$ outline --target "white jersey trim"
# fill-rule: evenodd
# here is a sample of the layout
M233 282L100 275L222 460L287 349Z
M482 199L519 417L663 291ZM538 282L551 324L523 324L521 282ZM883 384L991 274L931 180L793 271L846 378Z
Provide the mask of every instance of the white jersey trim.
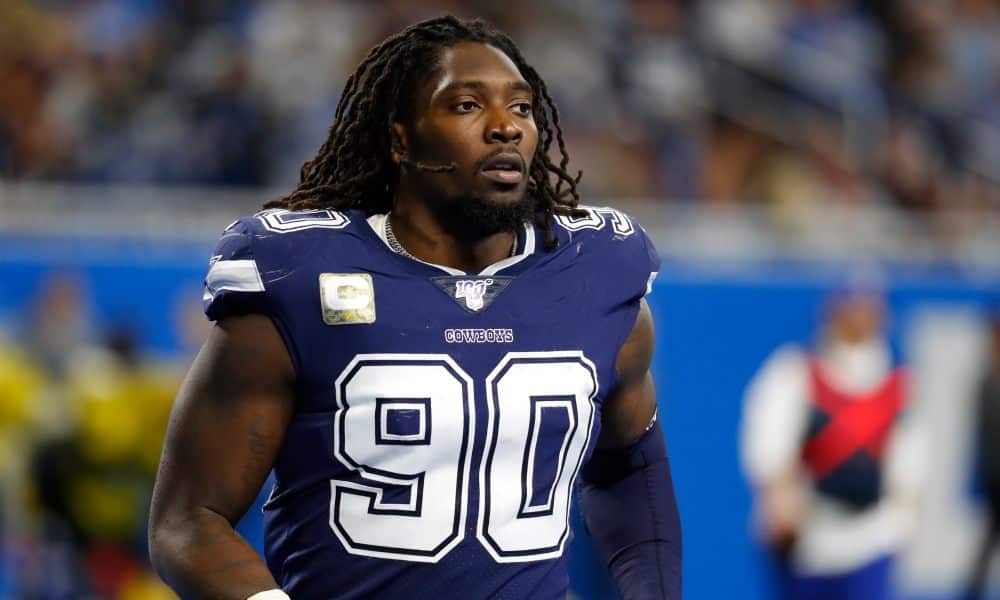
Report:
M254 260L248 259L239 260L217 260L210 268L205 280L205 299L213 298L218 292L223 290L243 292L264 292L265 288Z
M248 600L291 600L289 596L280 589L270 589L272 590L267 590L256 593L246 599Z

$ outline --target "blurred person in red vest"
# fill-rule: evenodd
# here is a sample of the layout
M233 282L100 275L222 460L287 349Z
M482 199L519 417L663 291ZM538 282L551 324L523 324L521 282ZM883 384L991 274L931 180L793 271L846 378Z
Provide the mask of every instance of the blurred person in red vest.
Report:
M1000 311L994 317L990 327L990 358L978 392L978 412L976 421L978 449L978 475L982 483L987 501L988 525L974 567L973 575L966 593L967 600L978 600L984 598L991 560L1000 541Z
M826 307L818 342L813 350L787 344L773 352L748 386L742 429L741 451L745 469L755 492L756 522L761 539L777 560L781 596L790 599L875 600L892 597L891 573L893 560L913 528L916 516L916 499L920 478L920 436L906 412L910 397L903 364L894 355L885 336L886 307L876 285L854 282L833 293Z

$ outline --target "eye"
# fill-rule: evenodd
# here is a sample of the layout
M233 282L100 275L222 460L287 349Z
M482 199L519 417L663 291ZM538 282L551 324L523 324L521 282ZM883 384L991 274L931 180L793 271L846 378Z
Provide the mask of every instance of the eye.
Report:
M453 106L454 110L460 113L466 113L471 112L479 106L475 101L467 100L458 103Z
M532 110L532 105L527 102L521 102L514 105L515 112L521 116L527 116L531 114Z

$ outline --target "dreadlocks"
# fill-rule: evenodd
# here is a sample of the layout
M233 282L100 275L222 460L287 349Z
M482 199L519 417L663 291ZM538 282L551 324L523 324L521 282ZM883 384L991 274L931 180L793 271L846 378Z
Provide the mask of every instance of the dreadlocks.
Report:
M569 160L559 122L559 113L542 79L525 60L511 39L482 20L466 21L449 15L417 23L388 38L373 48L347 80L326 140L314 158L304 163L300 171L300 181L291 193L265 204L265 208L307 209L328 208L339 210L358 208L369 214L386 213L393 207L400 167L391 160L390 149L398 154L404 167L439 172L453 167L429 165L410 160L392 124L409 116L416 85L435 68L437 52L461 42L480 42L495 46L511 59L534 91L532 107L540 137L530 169L527 193L534 199L537 223L546 235L546 247L551 250L557 243L550 226L555 214L576 215L579 201L577 187L583 172L574 177L567 170ZM547 154L555 140L561 157L557 166Z

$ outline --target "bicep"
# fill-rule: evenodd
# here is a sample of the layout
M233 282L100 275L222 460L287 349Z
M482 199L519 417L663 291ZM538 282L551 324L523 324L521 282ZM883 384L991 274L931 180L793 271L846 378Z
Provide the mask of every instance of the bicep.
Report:
M602 409L602 429L598 443L599 448L614 448L627 446L639 439L649 426L656 414L657 402L652 376L649 371L654 347L654 330L652 316L646 301L641 299L636 322L618 353L615 366L617 375L616 384L605 400Z
M254 499L270 470L294 410L294 372L284 343L271 320L262 314L228 318L214 327L192 366L177 397L171 416L153 500L153 517L172 510L209 509L234 522L239 519Z

